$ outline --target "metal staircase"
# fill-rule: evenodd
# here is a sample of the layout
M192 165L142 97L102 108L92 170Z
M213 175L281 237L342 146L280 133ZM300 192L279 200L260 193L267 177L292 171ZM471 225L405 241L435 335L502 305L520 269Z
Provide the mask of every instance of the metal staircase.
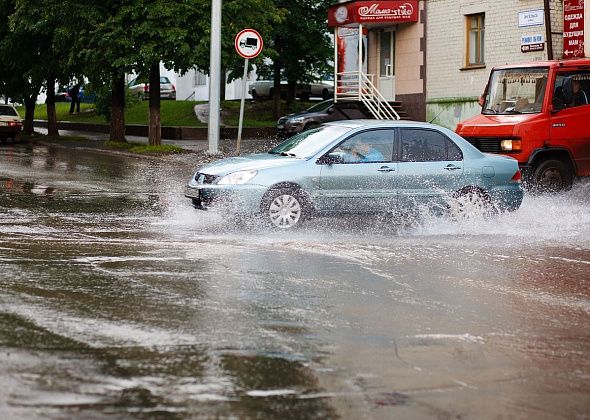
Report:
M368 75L356 70L355 72L344 72L336 74L335 98L335 102L361 102L375 119L386 120L400 120L401 118L399 114L374 85L373 80L374 75Z

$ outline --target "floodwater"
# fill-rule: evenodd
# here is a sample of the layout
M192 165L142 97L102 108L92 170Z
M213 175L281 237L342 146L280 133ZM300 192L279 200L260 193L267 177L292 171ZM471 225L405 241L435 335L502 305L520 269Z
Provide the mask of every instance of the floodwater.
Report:
M222 215L196 211L182 195L182 188L197 165L195 154L145 160L62 148L11 146L0 147L0 417L4 419L175 418L385 419L390 418L479 418L590 419L590 182L579 182L564 196L526 197L520 211L488 220L470 220L459 223L428 217L397 227L385 220L345 218L313 220L297 232L274 232L249 226L238 231L225 223Z

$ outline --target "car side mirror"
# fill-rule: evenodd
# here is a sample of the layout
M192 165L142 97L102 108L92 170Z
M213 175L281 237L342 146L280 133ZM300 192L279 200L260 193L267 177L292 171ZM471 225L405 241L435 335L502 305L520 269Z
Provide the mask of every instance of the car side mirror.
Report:
M344 163L343 155L341 153L335 152L331 152L319 158L316 163L321 164L328 165Z
M334 107L331 107L327 109L326 112L328 114L332 114L334 111Z
M563 99L564 103L568 105L572 103L573 103L574 99L573 84L573 79L570 77L566 77L563 81L562 89L563 93Z

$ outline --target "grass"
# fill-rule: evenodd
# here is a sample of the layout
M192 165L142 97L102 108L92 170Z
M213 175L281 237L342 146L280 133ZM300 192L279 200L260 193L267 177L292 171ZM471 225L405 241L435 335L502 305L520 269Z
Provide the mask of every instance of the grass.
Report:
M162 126L194 127L206 127L207 123L201 123L194 113L194 106L205 102L189 101L161 101L161 120ZM272 114L272 100L260 101L246 100L245 105L243 127L273 127L277 124ZM102 124L108 123L104 117L96 114L93 104L81 103L81 112L69 115L70 102L56 104L57 120L85 123ZM127 107L125 115L126 124L135 125L147 125L149 121L149 113L148 100ZM240 100L222 101L221 119L224 126L237 127L239 122ZM291 109L286 110L284 101L281 101L281 115L308 108L313 103L297 101L292 104ZM47 120L46 104L37 104L35 111L35 119ZM23 118L25 113L24 106L16 107Z
M143 154L176 153L181 153L185 151L180 147L172 145L161 145L157 146L140 143L131 142L125 143L108 141L104 143L104 146L110 149L124 150L128 151L132 153Z

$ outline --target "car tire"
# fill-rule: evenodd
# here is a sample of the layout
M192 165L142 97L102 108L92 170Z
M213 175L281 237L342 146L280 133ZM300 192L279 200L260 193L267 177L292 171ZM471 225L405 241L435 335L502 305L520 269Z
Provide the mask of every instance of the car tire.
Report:
M328 90L326 89L325 88L322 92L322 98L323 100L327 100L330 99L330 94Z
M310 206L305 194L300 189L288 188L279 188L269 190L265 195L261 204L261 209L262 217L265 223L276 229L285 230L291 229L300 226L302 222L310 216Z
M542 162L535 166L532 177L533 185L533 190L543 193L556 193L562 191L566 191L571 189L573 184L573 172L569 165L560 160L550 159Z
M255 100L259 99L259 95L258 97L256 90L254 89L251 90L251 95L254 100Z
M466 187L454 193L449 205L450 214L452 218L457 221L484 218L494 213L494 208L491 199L487 193L476 187Z

